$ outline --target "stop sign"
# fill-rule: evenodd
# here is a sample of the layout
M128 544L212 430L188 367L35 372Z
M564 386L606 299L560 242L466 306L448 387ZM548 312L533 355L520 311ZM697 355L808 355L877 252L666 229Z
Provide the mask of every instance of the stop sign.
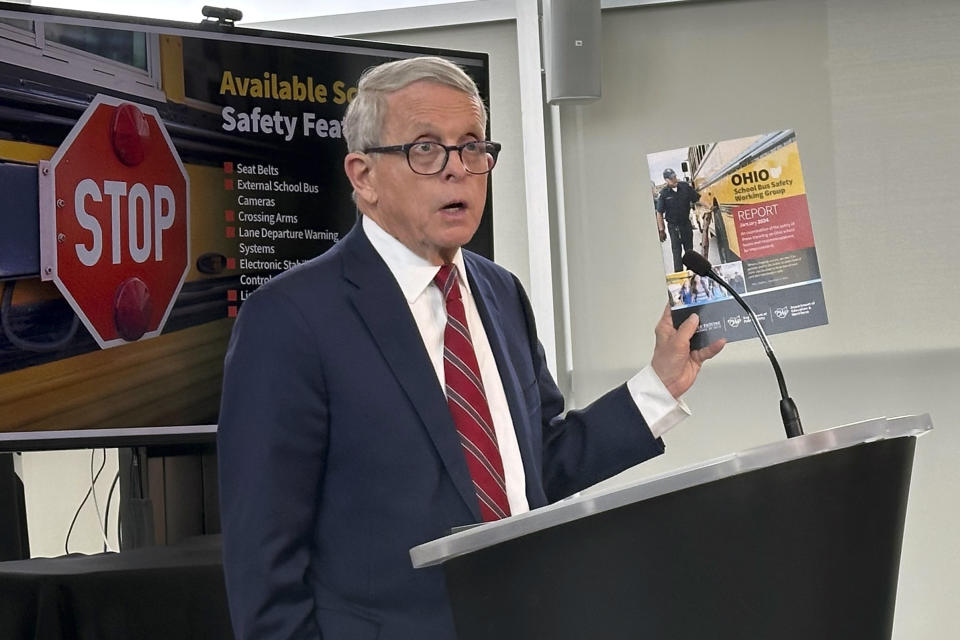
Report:
M156 109L98 94L48 163L41 163L41 249L42 279L53 281L102 348L159 335L189 270L189 179Z

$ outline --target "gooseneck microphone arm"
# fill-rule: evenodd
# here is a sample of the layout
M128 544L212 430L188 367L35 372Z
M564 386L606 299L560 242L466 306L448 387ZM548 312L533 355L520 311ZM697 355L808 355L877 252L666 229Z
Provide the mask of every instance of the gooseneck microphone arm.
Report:
M758 317L752 309L732 287L712 269L710 262L700 254L694 251L689 251L684 254L682 261L685 266L696 274L705 277L710 277L726 290L750 316L755 329L774 370L781 395L780 410L783 423L788 438L804 435L798 410L794 401L789 395L781 368Z

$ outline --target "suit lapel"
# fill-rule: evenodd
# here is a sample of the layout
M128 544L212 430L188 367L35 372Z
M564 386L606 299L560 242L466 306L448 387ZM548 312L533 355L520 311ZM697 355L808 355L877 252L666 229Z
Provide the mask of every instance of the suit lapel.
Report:
M389 366L426 428L451 479L476 520L482 520L476 495L461 448L457 431L418 329L400 288L392 274L372 246L358 223L344 239L344 278L353 285L348 295Z

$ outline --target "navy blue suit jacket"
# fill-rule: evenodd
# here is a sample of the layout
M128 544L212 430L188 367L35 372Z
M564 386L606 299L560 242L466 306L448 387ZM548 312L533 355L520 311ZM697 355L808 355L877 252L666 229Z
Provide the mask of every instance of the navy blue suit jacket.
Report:
M455 636L441 568L412 569L408 549L445 534L452 527L481 521L477 500L443 392L400 287L358 225L330 251L269 281L244 301L227 353L218 440L225 573L234 629L238 638L325 638L329 640L449 640ZM546 366L527 298L515 276L482 257L464 251L470 286L499 370L520 447L531 509L568 495L663 451L662 442L653 438L624 384L584 409L562 415L564 401Z

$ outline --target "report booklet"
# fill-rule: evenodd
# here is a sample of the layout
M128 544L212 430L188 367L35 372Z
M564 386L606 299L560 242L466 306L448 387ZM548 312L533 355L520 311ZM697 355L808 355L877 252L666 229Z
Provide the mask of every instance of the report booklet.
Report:
M748 137L694 145L647 154L656 222L654 229L660 239L668 292L675 326L696 311L701 323L692 345L700 347L722 337L731 342L756 336L750 316L713 279L693 274L680 263L683 253L693 249L709 260L715 272L729 283L753 309L768 335L826 324L828 320L795 131L789 129Z

